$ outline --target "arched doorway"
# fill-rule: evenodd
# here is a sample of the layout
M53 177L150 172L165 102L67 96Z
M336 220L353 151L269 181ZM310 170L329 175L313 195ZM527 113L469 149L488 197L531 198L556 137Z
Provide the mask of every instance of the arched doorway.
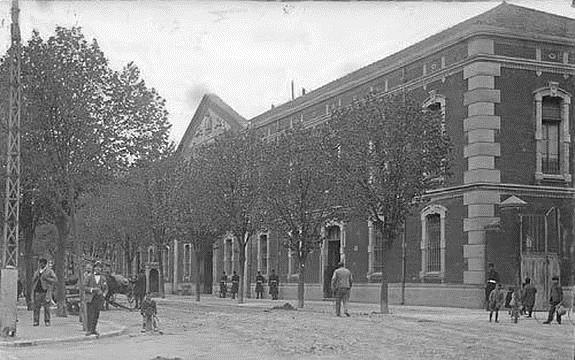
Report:
M150 269L149 274L149 292L154 293L159 293L159 273L157 269Z
M323 292L325 298L332 298L333 296L331 286L331 279L334 271L340 261L341 231L339 226L334 225L326 228L326 241L325 245L326 257L326 261L324 264L324 277Z

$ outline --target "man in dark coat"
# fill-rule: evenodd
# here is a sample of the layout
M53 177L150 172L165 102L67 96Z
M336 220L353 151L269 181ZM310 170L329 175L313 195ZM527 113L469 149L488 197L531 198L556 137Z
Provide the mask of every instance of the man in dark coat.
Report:
M84 289L87 314L86 325L87 329L86 336L93 335L99 336L99 334L96 330L100 311L104 302L105 295L107 294L108 288L106 278L102 273L102 266L100 262L96 262L93 267L94 271L89 273L84 280Z
M143 300L146 293L146 279L145 270L141 269L135 282L133 291L134 293L135 303L135 307L139 309L141 306Z
M258 273L255 280L256 280L256 285L255 289L256 295L256 299L263 299L264 288L263 285L265 283L265 279L263 275L262 276L261 271L258 271Z
M224 271L220 279L220 297L222 298L226 298L227 291L227 287L228 277Z
M42 306L44 309L44 321L46 326L50 326L50 308L54 284L57 282L57 278L53 270L47 266L48 262L44 257L39 260L39 267L34 274L32 282L33 304L33 326L39 326L40 313Z
M524 307L524 311L527 313L527 317L531 318L535 302L537 289L531 284L531 280L528 276L525 280L525 283L522 294L522 303Z
M272 297L272 300L276 300L278 299L279 285L279 278L277 274L276 275L275 270L272 269L268 281L269 292Z
M550 310L549 308L548 319L542 324L549 324L551 323L556 312L557 308L563 299L563 293L562 288L559 283L559 277L555 275L552 279L553 283L550 290L549 296ZM557 323L561 325L561 315L557 312Z
M231 279L232 283L231 287L232 299L235 299L235 296L238 294L240 278L236 271L234 271Z
M489 270L487 276L487 281L485 291L485 298L486 310L490 311L489 304L489 298L491 293L495 288L497 283L501 282L500 281L499 273L495 270L494 265L493 263L489 263L488 268L489 266Z

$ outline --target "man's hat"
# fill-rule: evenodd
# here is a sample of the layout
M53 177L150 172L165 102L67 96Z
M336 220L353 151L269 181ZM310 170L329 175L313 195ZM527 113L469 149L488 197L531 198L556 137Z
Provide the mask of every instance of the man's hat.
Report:
M557 280L558 282L559 278L558 276L554 276L553 275L552 280Z

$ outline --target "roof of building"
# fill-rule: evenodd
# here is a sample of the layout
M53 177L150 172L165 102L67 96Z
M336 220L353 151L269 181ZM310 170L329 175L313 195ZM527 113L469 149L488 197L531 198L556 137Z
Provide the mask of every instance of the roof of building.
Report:
M238 130L247 127L248 121L234 110L215 94L205 94L202 98L179 144L177 151L181 151L183 146L190 141L194 134L197 127L201 122L208 109L213 111L225 121L229 124L232 130Z
M256 124L274 118L278 118L308 102L343 88L363 83L372 74L394 69L412 61L423 55L433 52L477 33L512 34L533 39L555 39L575 43L575 19L569 18L519 6L510 4L504 2L490 10L460 23L421 41L383 59L359 69L295 99L274 108L254 117L249 121Z

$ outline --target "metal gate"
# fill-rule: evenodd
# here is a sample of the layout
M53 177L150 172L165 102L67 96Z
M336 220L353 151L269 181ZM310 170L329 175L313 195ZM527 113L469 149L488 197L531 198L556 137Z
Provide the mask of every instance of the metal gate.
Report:
M520 228L521 238L520 246L521 260L521 278L522 282L527 277L531 278L531 282L537 289L535 308L537 310L547 310L549 306L548 301L548 296L552 276L560 276L559 247L559 239L561 230L558 210L552 208L544 214L540 214L520 215Z

